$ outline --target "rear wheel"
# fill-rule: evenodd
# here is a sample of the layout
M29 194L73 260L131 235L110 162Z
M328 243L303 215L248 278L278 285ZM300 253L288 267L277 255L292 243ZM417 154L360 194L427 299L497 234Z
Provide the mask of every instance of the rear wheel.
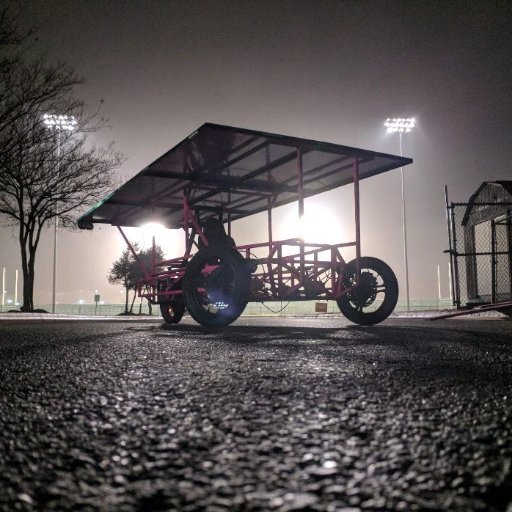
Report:
M208 327L226 326L238 318L246 306L250 287L250 271L243 257L235 250L227 246L211 245L198 251L188 264L183 281L183 296L187 309L192 317L199 323Z
M185 311L185 307L184 304L175 302L166 302L160 304L160 308L161 314L165 322L169 324L175 324L179 323L183 316Z
M361 257L360 262L361 277L359 285L349 292L336 300L340 310L346 318L355 323L362 325L373 325L383 321L394 311L398 298L398 283L395 275L390 267L379 259L371 257ZM356 263L354 259L344 267L342 277L344 288L350 288L356 284Z

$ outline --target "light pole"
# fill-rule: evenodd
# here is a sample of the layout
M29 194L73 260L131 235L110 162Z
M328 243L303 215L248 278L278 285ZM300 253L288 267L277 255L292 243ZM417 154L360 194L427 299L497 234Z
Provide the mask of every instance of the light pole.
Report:
M73 131L78 123L74 116L50 114L43 114L43 121L47 128L52 130L56 130L57 134L57 178L60 170L60 159L61 145L60 134L62 130ZM55 313L56 309L56 283L57 261L57 243L58 221L58 216L56 214L54 225L54 240L53 263L53 279L52 302L52 313ZM56 213L58 214L58 204L56 207Z
M1 304L2 308L1 311L3 312L5 304L5 293L6 295L5 282L6 278L5 277L6 273L6 269L4 266L2 274L2 293Z
M402 205L403 229L403 246L406 287L406 299L407 311L410 311L409 275L408 268L407 230L406 225L406 216L405 193L403 167L401 167L401 183ZM410 133L416 124L415 118L387 118L384 124L388 133L398 133L399 137L400 156L403 156L402 139L403 134Z

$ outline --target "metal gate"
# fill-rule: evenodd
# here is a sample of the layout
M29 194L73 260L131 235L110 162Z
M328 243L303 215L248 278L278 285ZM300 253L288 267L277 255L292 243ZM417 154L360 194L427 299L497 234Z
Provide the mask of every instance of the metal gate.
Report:
M453 304L459 308L512 300L512 204L499 203L499 212L496 204L486 203L450 203L446 200L449 247L450 263L453 294ZM480 214L471 219L468 215L469 207ZM492 211L496 217L489 219L481 212Z
M512 299L512 214L500 219L492 222L492 276L493 280L492 285L492 303L507 301Z

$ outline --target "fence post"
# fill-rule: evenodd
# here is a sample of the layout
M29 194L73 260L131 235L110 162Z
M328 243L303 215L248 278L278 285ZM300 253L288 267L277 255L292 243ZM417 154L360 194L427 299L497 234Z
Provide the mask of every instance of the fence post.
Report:
M494 219L491 219L491 303L496 303L496 283L497 285L496 277L497 261L497 257L496 250L497 252L496 235L496 223Z
M451 203L451 227L453 239L453 268L454 290L454 302L458 310L461 306L460 293L460 283L458 267L458 262L457 241L454 210L454 205L455 204Z
M456 243L454 226L451 221L454 215L453 208L453 202L450 206L448 198L448 192L447 185L445 185L445 197L446 213L449 248L448 252L449 256L450 282L450 287L453 292L451 294L452 305L455 305L458 309L460 306L460 300L457 292L458 274L455 269L455 265L456 257L454 252L456 249L455 241ZM452 242L452 236L453 238L453 245Z
M508 208L507 210L506 229L506 235L507 245L509 249L508 260L509 290L509 292L512 296L512 209Z

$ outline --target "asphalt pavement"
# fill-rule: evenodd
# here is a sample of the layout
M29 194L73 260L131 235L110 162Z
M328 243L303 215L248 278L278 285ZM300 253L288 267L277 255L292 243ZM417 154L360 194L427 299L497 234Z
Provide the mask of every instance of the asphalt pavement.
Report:
M283 318L242 319L224 330L208 331L188 320L169 328L156 321L131 322L6 319L0 323L0 511L84 510L131 511L365 511L512 511L512 320L455 320L393 319L371 328L357 327L338 317L311 319Z

